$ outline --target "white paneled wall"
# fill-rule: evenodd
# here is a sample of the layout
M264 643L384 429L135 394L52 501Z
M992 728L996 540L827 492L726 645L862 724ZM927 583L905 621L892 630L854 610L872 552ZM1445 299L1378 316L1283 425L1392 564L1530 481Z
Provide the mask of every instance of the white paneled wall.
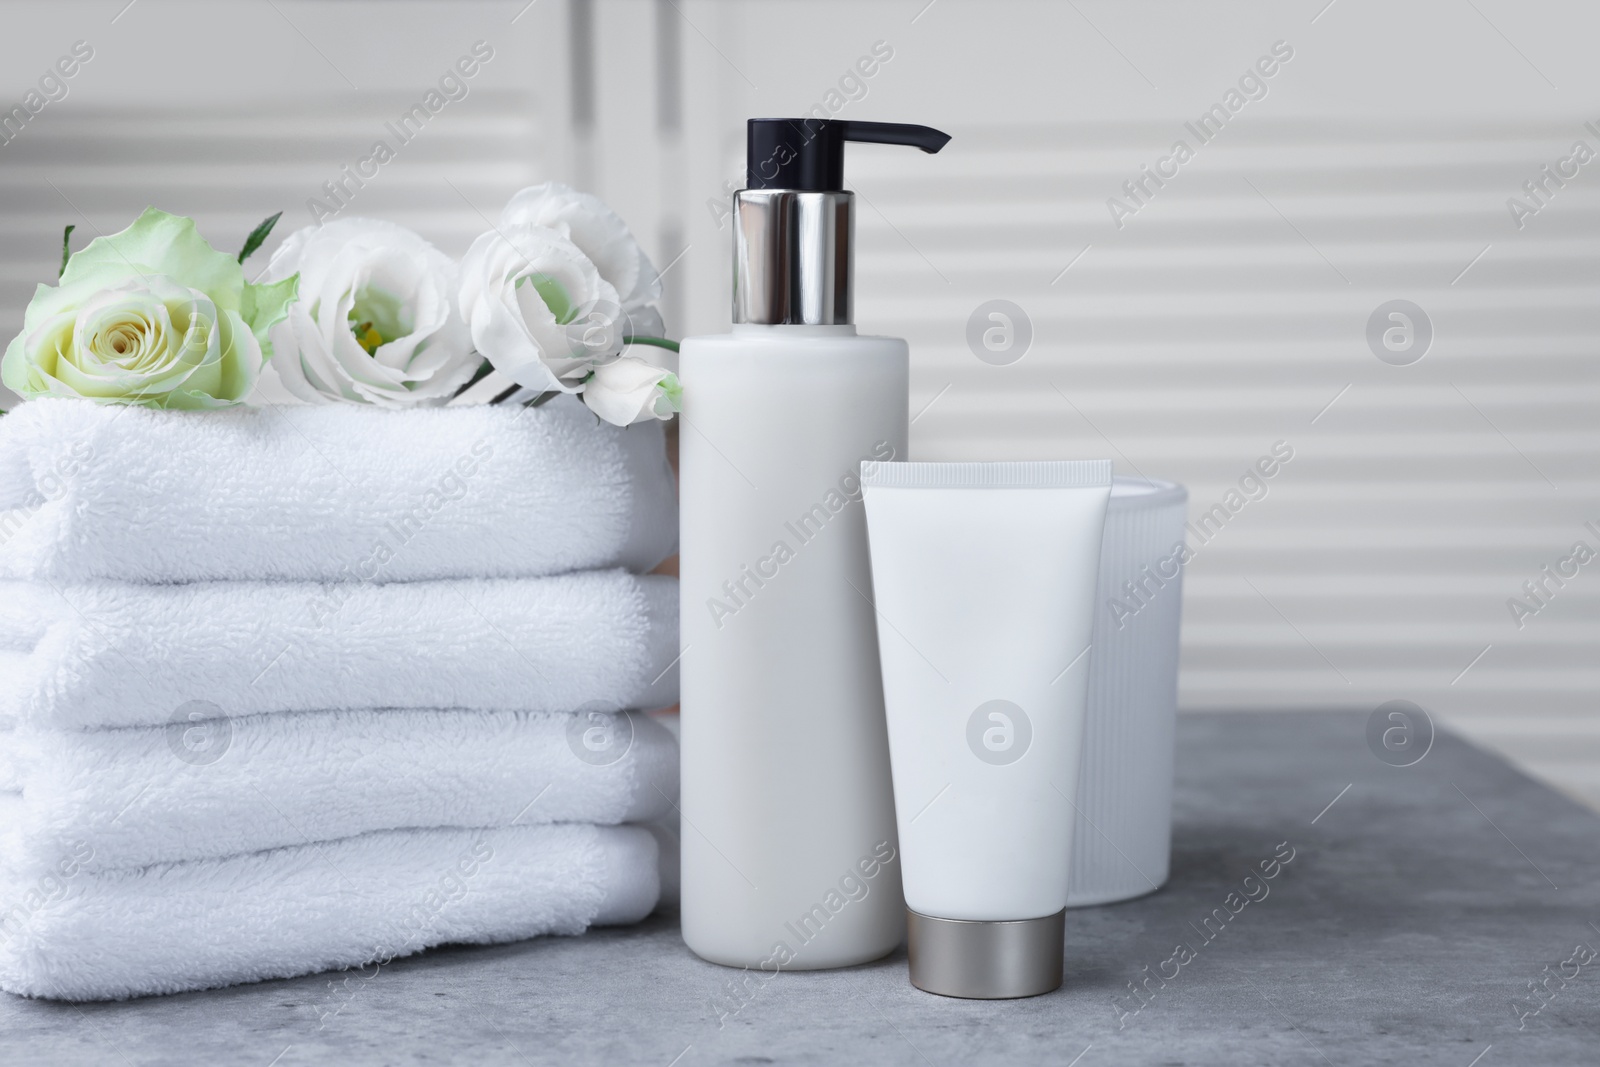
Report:
M451 104L355 198L350 209L410 224L458 254L517 186L548 177L579 181L613 202L668 273L668 324L676 335L726 326L729 230L712 209L742 170L743 119L829 107L845 118L930 122L956 135L941 155L852 148L848 173L859 195L858 318L865 328L907 336L913 347L913 448L922 458L1112 457L1120 470L1187 483L1197 519L1276 447L1293 455L1210 536L1191 539L1181 692L1184 706L1280 710L1412 700L1592 802L1600 795L1600 559L1566 580L1520 628L1506 603L1581 540L1600 551L1600 159L1580 171L1519 229L1505 202L1580 139L1599 150L1600 76L1585 49L1600 37L1600 15L1580 3L1285 4L1240 0L1203 5L1091 2L614 0L477 3L210 5L150 0L108 23L87 6L26 4L28 32L0 42L7 68L34 71L78 36L95 40L96 63L0 159L0 312L15 323L33 283L52 274L62 224L110 232L149 202L193 215L224 248L281 206L285 228L310 222L306 204L475 39L498 50L466 101ZM1006 367L980 362L965 341L969 315L991 298L1015 302L1032 325L1028 354ZM1367 342L1368 317L1396 298L1421 306L1435 334L1424 358L1403 367L1379 361ZM1186 128L1280 40L1294 57L1205 145ZM1121 189L1181 137L1196 155L1138 206ZM228 64L199 45L220 35L261 41L272 61ZM169 54L212 66L187 80L149 57ZM1117 195L1139 209L1117 226L1106 202ZM863 55L887 52L870 77L851 75Z
M6 239L0 250L0 281L8 298L7 316L17 313L16 298L40 279L40 267L59 255L63 224L75 223L74 248L100 233L120 229L147 204L195 217L218 246L237 244L262 217L280 209L284 214L266 252L291 231L323 219L363 215L386 218L415 228L457 254L495 217L509 192L532 180L540 169L542 123L525 92L483 90L439 112L403 143L394 126L406 107L391 94L348 93L334 109L309 99L141 110L135 122L121 109L87 105L47 116L9 147L0 167L0 223ZM351 172L380 139L392 148L395 158L364 180ZM324 188L342 182L338 200Z
M1519 230L1505 201L1580 138L1600 152L1600 87L1580 53L1557 42L1599 29L1577 5L1541 4L1539 30L1511 47L1487 20L1516 31L1515 11L1495 7L1268 5L959 4L834 7L702 3L684 9L704 30L689 111L722 116L692 134L701 193L737 164L743 116L804 112L876 40L896 53L840 117L932 122L956 136L937 158L894 149L852 149L848 171L860 198L858 321L912 341L912 454L926 458L1111 457L1119 470L1187 483L1194 519L1220 502L1274 446L1294 453L1215 533L1191 537L1180 698L1183 706L1286 710L1411 700L1594 804L1600 791L1600 558L1518 626L1506 602L1581 541L1600 549L1600 160L1570 180ZM981 302L1010 299L1032 321L1032 348L1014 365L990 366L968 349L967 320ZM1367 342L1368 317L1395 298L1422 306L1435 333L1425 357L1405 367L1381 362ZM1208 144L1186 128L1280 40L1294 55ZM1196 154L1140 205L1122 190L1183 138ZM694 263L695 309L722 322L727 266L715 258ZM728 240L697 214L696 244ZM1115 225L1108 198L1138 209ZM1556 91L1531 61L1559 75Z
M1119 177L1112 155L1127 126L962 130L972 155L955 174L929 179L914 160L883 153L857 168L857 181L877 203L893 204L893 223L866 213L862 227L863 300L884 327L906 333L917 351L913 393L913 452L927 458L1095 455L1114 459L1123 472L1180 480L1191 488L1192 533L1181 694L1184 706L1279 708L1377 704L1400 696L1508 747L1591 798L1600 797L1600 735L1594 728L1600 674L1600 560L1559 586L1535 615L1516 619L1506 603L1533 580L1581 541L1600 551L1600 182L1561 190L1561 214L1497 236L1474 224L1477 205L1499 206L1541 152L1571 136L1572 125L1435 127L1428 138L1381 120L1314 130L1289 119L1236 130L1183 185L1098 243L1051 285L1068 260L1049 254L1098 211ZM974 300L949 300L932 267L953 274L985 273L983 294L1012 298L1032 318L1034 345L1018 364L993 368L973 358L963 335ZM1421 305L1436 334L1425 357L1408 367L1381 363L1366 341L1368 315L1394 297ZM1254 463L1275 451L1293 453L1271 479L1246 479ZM1224 524L1198 520L1247 480ZM996 190L976 177L985 172L1027 175ZM1449 172L1451 189L1438 193L1436 171Z

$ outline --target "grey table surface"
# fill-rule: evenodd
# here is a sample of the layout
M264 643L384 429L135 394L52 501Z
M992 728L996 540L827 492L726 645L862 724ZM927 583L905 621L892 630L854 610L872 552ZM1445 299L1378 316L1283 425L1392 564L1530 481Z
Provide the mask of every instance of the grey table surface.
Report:
M1173 870L1164 889L1136 901L1068 912L1066 982L1057 993L1024 1001L970 1002L929 996L908 985L903 951L879 963L842 971L783 974L748 993L737 1012L727 1013L729 970L698 961L682 945L671 913L636 926L492 947L447 948L393 963L370 977L320 976L122 1003L71 1005L0 996L0 1064L250 1064L635 1063L682 1067L710 1063L1048 1063L1062 1065L1429 1064L1467 1066L1600 1064L1600 961L1561 968L1578 945L1600 946L1600 817L1447 733L1413 767L1392 768L1368 751L1365 713L1329 712L1291 715L1199 714L1180 717ZM1264 898L1245 906L1209 941L1198 927L1284 841L1295 853ZM1137 1000L1128 984L1177 967L1177 976ZM1181 941L1193 954L1186 964L1162 966Z

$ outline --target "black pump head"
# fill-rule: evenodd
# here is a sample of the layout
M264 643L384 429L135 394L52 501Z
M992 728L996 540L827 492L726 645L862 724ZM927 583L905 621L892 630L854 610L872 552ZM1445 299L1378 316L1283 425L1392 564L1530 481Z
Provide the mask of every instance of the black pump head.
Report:
M951 138L948 134L920 125L807 118L754 118L747 121L747 189L778 189L809 192L843 191L844 144L848 141L912 146L936 154Z

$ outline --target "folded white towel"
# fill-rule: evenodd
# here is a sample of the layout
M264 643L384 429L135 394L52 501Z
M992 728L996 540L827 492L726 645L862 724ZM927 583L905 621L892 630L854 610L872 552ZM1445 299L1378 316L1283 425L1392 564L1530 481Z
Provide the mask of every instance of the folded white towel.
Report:
M91 872L232 855L392 829L525 825L561 822L610 824L656 819L669 812L678 793L677 744L670 733L645 714L478 712L453 710L288 713L160 727L86 731L20 730L0 738L0 765L13 764L22 791L0 795L0 865L16 871L51 868L63 855L92 851Z
M98 578L147 581L257 579L397 581L457 577L522 577L615 566L646 572L676 549L675 488L657 421L622 429L601 422L578 401L564 398L536 409L477 406L396 411L341 405L173 412L56 398L29 401L0 418L0 576L66 582Z
M205 583L153 586L100 582L77 586L0 582L0 725L9 720L50 728L159 725L191 716L240 716L266 712L352 708L464 708L563 712L668 706L677 700L677 580L609 571L515 580L454 580L412 583Z
M22 995L71 1000L100 1000L199 989L382 962L444 943L495 943L545 934L578 934L591 925L636 922L652 910L659 894L655 838L642 828L557 825L479 830L393 831L228 858L93 874L69 856L46 876L0 874L0 897L10 909L0 914L0 988ZM344 1000L330 996L325 1014L335 1014Z

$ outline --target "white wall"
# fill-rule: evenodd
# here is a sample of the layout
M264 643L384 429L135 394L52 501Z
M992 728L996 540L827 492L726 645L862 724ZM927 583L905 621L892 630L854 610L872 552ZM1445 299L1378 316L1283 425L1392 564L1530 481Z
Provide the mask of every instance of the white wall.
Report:
M412 225L459 253L515 187L549 175L587 184L628 217L669 275L669 326L678 334L724 328L729 234L708 208L740 174L745 117L806 112L875 48L893 55L838 103L840 117L930 122L956 135L940 156L869 147L851 149L850 177L860 196L858 321L913 342L913 451L924 458L1109 456L1121 470L1189 484L1196 515L1216 504L1279 441L1294 457L1199 550L1188 574L1182 701L1188 707L1306 708L1411 699L1590 799L1600 798L1600 561L1583 569L1519 628L1506 603L1581 539L1599 549L1600 435L1600 160L1582 169L1519 229L1506 201L1580 139L1600 152L1600 12L1581 2L1120 3L603 0L589 9L593 80L574 59L573 2L207 4L14 4L0 47L0 100L15 97L76 39L91 40L97 56L0 156L0 311L15 323L34 281L52 278L61 224L115 231L148 201L196 215L220 246L231 247L260 216L284 207L285 227L310 222L304 202L477 39L491 42L496 59L351 206ZM1034 332L1027 355L1007 367L978 361L964 338L974 308L997 297L1021 306ZM1380 362L1365 337L1369 316L1394 298L1423 307L1435 333L1425 358L1404 367ZM1185 129L1280 40L1294 53L1207 145ZM1119 228L1106 202L1181 137L1197 152Z
M1181 702L1188 707L1308 708L1410 699L1593 800L1600 797L1600 560L1584 570L1519 629L1506 602L1581 539L1600 550L1600 161L1590 164L1519 230L1505 201L1580 138L1600 152L1600 75L1585 52L1600 26L1592 5L1490 3L966 4L684 4L703 37L688 33L691 198L702 203L737 163L742 118L807 110L878 40L895 52L841 117L932 122L956 135L937 158L897 149L853 148L849 174L865 200L858 245L859 322L912 341L914 422L912 453L925 459L1107 456L1123 471L1187 483L1196 516L1215 505L1279 441L1294 457L1198 551L1188 573ZM691 328L725 323L726 235L703 208L690 213ZM966 321L982 301L1013 300L1032 320L1033 345L1019 363L990 367L967 348ZM1426 356L1407 367L1380 362L1365 339L1369 316L1393 298L1420 304L1435 332ZM1207 145L1185 129L1280 40L1294 53ZM1196 155L1118 228L1106 202L1182 137Z

